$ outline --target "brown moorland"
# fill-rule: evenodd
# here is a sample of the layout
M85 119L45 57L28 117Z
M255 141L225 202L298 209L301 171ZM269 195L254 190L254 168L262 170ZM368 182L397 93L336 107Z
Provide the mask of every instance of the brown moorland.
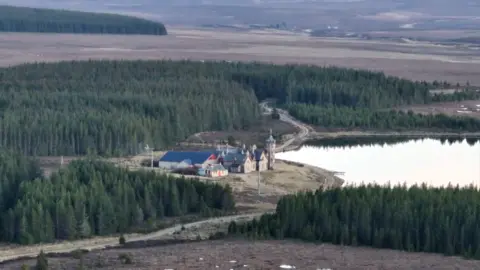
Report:
M230 31L213 29L169 27L169 36L76 35L69 34L1 33L0 38L0 67L29 62L50 62L63 60L110 59L181 59L204 60L261 61L281 64L286 63L298 63L318 65L332 65L381 71L388 74L418 80L434 80L474 84L480 86L480 50L468 47L442 46L426 42L405 43L392 41L324 38L315 38L307 35L283 31Z
M317 245L292 241L267 241L217 240L155 247L127 249L116 249L96 251L83 255L85 269L182 269L280 269L281 265L294 267L298 269L333 269L337 270L370 269L434 269L438 270L463 269L480 269L480 261L468 260L457 257L446 257L434 254L418 253L412 253L390 250L382 250L360 247L335 246L328 244ZM80 260L73 258L49 258L49 269L76 269L79 265ZM22 264L35 265L35 258L24 261L18 261L4 264L1 268L7 270L19 269ZM119 259L120 254L132 258L132 264L122 264Z

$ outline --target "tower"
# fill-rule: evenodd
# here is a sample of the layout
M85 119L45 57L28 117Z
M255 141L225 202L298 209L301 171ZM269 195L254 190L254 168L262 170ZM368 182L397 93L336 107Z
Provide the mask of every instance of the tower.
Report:
M266 141L265 145L267 152L267 167L269 170L273 170L275 161L275 154L276 142L272 135L272 131L270 128L270 135Z

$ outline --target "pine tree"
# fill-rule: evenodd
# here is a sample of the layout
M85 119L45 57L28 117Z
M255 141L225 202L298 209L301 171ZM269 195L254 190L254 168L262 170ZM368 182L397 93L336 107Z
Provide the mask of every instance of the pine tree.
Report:
M48 270L48 259L42 249L41 251L37 257L37 260L35 268L37 270Z
M144 214L142 209L137 205L135 214L134 219L134 224L138 226L138 225L142 225L144 220Z
M29 232L30 230L27 224L27 219L25 215L26 214L23 214L20 219L19 226L19 234L18 232L19 243L24 244L31 244L33 241L33 239L30 233Z

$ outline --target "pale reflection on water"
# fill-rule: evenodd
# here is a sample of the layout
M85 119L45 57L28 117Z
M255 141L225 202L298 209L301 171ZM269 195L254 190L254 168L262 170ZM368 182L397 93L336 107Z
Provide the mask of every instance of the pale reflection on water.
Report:
M384 184L389 182L393 185L405 183L408 185L424 183L435 186L443 186L449 183L462 186L471 184L480 185L480 142L472 146L465 141L451 144L447 142L443 146L439 140L426 139L391 145L359 146L342 148L305 146L298 151L278 153L276 158L317 166L329 170L340 172L344 172L344 176L338 175L345 180L345 184L375 183Z

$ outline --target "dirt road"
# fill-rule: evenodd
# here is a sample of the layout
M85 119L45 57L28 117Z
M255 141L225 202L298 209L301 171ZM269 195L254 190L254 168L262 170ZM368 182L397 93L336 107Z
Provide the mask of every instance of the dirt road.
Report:
M297 120L290 116L288 112L282 109L277 108L277 112L279 113L281 121L288 123L296 127L300 130L295 136L290 139L286 141L281 145L278 145L275 150L277 152L281 152L289 146L296 141L300 141L304 139L308 136L310 131L314 131L311 127ZM268 102L260 102L260 106L263 110L265 114L271 114L273 109L269 106Z
M98 237L98 238L51 244L38 245L32 246L25 246L14 248L7 247L3 248L0 248L0 262L14 259L22 257L36 257L42 249L46 253L67 253L79 249L85 249L90 250L99 249L103 249L109 246L114 246L118 245L118 237ZM207 224L220 224L233 221L240 221L244 219L251 219L260 216L266 212L259 212L257 213L243 214L239 215L216 218L175 226L148 234L143 235L135 234L126 235L125 237L127 242L144 241L144 240L155 239L163 236L172 234L177 231L181 230L182 226L186 229Z

